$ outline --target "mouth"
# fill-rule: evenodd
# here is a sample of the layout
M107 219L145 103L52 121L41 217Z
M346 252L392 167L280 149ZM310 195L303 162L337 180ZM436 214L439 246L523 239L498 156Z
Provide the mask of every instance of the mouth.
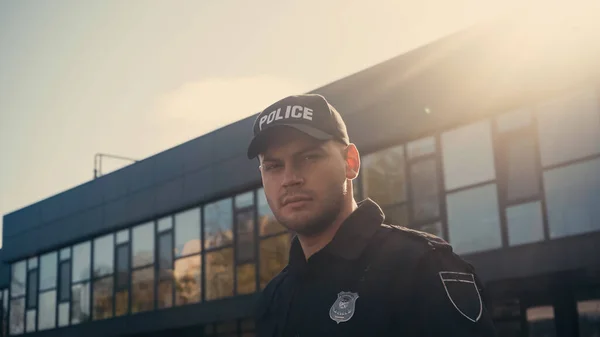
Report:
M309 201L312 200L312 199L306 196L292 196L283 199L283 203L282 204L284 207L290 205L292 206L301 204Z

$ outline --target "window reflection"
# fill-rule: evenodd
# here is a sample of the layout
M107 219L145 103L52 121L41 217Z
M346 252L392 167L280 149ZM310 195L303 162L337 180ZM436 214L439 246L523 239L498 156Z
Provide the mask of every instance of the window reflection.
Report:
M253 191L249 191L241 194L236 195L235 200L235 205L236 209L240 209L251 206L254 204L254 200Z
M261 289L264 289L268 282L280 272L284 268L288 261L290 245L291 243L290 236L286 234L260 240L260 278L260 285Z
M206 254L206 299L210 300L233 296L233 259L234 257L232 248L226 248L216 251L210 252Z
M413 206L413 218L415 222L421 222L427 220L439 218L439 206L440 202L439 198L438 187L437 171L435 159L422 160L411 164L410 168L411 186Z
M74 246L73 248L72 269L72 278L73 282L76 282L86 280L90 278L91 252L91 246L90 242L86 242Z
M489 121L477 122L442 134L442 151L444 174L444 179L446 190L451 190L495 179L494 157L492 147L491 129Z
M140 269L132 272L132 304L131 312L134 313L152 310L154 306L154 267L150 267L148 268Z
M115 293L115 315L116 317L126 315L128 312L128 302L129 298L128 294L128 290L122 290Z
M555 238L591 232L600 230L600 222L596 220L600 217L600 182L600 159L593 160L551 170L544 172L544 181L547 203L550 237Z
M509 207L506 210L506 218L508 230L508 240L510 245L516 245L540 241L544 240L544 233L541 206L541 202L540 201Z
M557 337L556 331L554 315L554 310L553 306L539 306L537 307L528 308L526 313L529 330L529 337Z
M10 326L9 330L11 335L22 334L25 330L25 301L24 297L19 299L11 300L10 317Z
M93 310L93 319L98 320L112 317L113 313L113 276L94 281L94 288L93 299L94 303Z
M56 317L56 291L52 290L40 294L39 299L39 316L38 329L43 330L50 329L55 327Z
M70 304L67 302L68 303L63 303L59 304L58 309L58 326L60 327L64 327L69 325Z
M436 149L435 139L432 135L431 137L424 138L407 143L407 156L411 159L432 154L435 153Z
M237 294L239 295L252 293L256 291L256 265L253 263L247 263L249 264L237 265Z
M56 287L57 275L57 252L53 252L40 256L40 290L44 290L51 289Z
M36 322L36 310L34 309L30 310L29 309L26 313L26 332L35 332Z
M507 137L504 145L501 149L501 160L500 165L503 166L503 171L506 175L505 182L505 200L509 202L525 198L533 197L539 195L540 187L535 161L536 151L534 141L531 135L524 135L526 136Z
M247 211L239 212L236 217L236 234L237 238L236 253L236 260L238 264L240 264L254 261L254 212L252 209Z
M501 247L502 243L501 239L496 184L490 184L484 186L447 195L448 220L449 240L457 253L468 253L492 249Z
M114 255L114 248L113 235L111 234L95 239L94 242L94 277L99 277L112 274L113 273Z
M595 299L593 300L579 301L577 304L577 308L579 315L579 337L595 337L600 336L600 300Z
M406 201L405 159L403 145L391 148L367 155L364 159L363 188L365 195L381 205L388 205L400 203Z
M152 222L134 227L132 231L133 240L132 241L132 264L134 268L148 265L154 263L154 224Z
M232 207L233 207L231 197L223 200L209 204L210 205L205 206L205 249L209 249L231 244L233 239L232 230L233 220Z
M598 97L594 90L587 90L553 98L543 103L538 106L538 130L540 141L540 147L542 163L544 167L589 156L600 152L600 109L598 105Z
M11 294L12 298L20 296L25 295L26 273L26 261L22 261L12 264Z
M258 220L259 221L258 226L259 233L261 236L266 235L280 233L286 230L275 218L268 204L263 187L257 191L257 204L259 213Z
M200 227L201 219L201 212L199 208L196 208L180 213L175 216L175 257L178 257L192 254L199 253L201 249L200 233L201 233Z
M72 290L71 313L71 323L74 324L85 322L90 319L90 284L86 282L81 284L73 285Z
M201 298L201 256L198 255L193 256L176 260L175 265L175 277L176 305L181 305L199 302Z

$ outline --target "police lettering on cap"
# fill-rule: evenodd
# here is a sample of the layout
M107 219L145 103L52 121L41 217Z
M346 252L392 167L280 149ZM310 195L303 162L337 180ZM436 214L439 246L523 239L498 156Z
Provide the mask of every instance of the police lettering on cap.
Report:
M251 159L257 156L264 148L267 144L265 135L267 130L280 126L285 126L294 128L310 136L320 140L338 140L345 144L349 144L349 139L345 123L337 111L323 96L315 94L304 94L300 95L289 96L278 101L268 107L259 114L254 122L253 131L254 136L249 145L247 155Z

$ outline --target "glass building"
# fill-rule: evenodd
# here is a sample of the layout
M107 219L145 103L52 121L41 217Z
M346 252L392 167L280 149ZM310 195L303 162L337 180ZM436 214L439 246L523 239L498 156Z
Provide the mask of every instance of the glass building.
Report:
M505 26L492 26L461 32L318 89L345 116L352 141L357 144L362 157L361 176L354 182L356 199L370 198L382 205L387 222L433 233L449 241L457 252L476 267L486 286L500 336L598 336L600 332L600 74L600 44L580 30L579 50L569 38L553 35L552 44L534 44ZM255 115L4 216L0 279L2 336L254 336L253 314L258 292L286 265L291 236L273 217L261 188L257 162L247 160L245 153ZM549 32L533 32L527 38L542 42ZM576 61L556 67L566 57Z

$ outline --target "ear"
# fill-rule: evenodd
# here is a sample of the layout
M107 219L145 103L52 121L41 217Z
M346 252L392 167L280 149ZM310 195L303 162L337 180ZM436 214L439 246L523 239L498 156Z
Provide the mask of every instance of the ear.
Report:
M360 170L360 156L357 147L352 143L347 146L345 150L346 172L346 178L351 180L355 179L358 175Z

